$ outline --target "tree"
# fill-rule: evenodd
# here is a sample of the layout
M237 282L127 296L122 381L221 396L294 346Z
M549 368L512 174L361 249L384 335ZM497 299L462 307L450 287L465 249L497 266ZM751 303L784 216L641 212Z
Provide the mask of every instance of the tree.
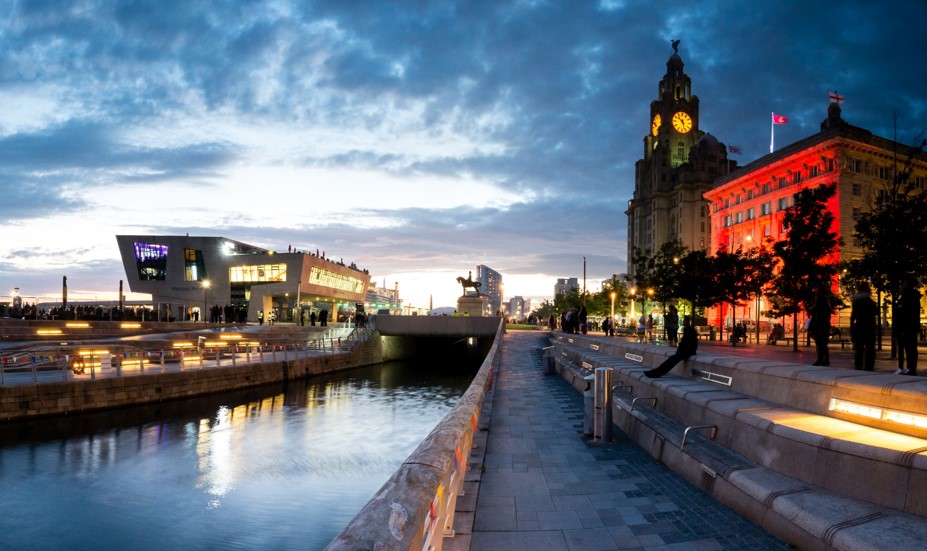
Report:
M772 305L770 312L776 317L792 315L795 338L793 348L797 350L797 313L810 307L817 285L830 285L837 272L837 251L840 243L837 234L833 231L834 215L827 207L827 202L836 195L836 183L802 190L795 194L793 205L786 210L783 217L783 227L787 233L786 238L773 244L773 250L778 260L780 269L771 286L771 292L768 296Z
M915 158L921 156L926 145L922 132L915 140L915 146L908 149L907 154L900 161L898 152L895 153L895 165L892 177L876 195L871 211L859 215L855 228L855 239L863 251L863 257L850 267L859 278L867 278L878 292L894 296L902 280L927 273L927 248L923 247L927 239L927 194L920 190L911 178ZM893 345L892 358L896 354Z
M687 301L691 304L693 316L702 316L705 309L719 302L719 294L714 275L716 273L714 257L710 256L703 250L694 250L686 253L679 260L680 271L682 275L680 279L677 295L680 299Z
M732 318L732 324L736 324L736 308L748 300L759 295L771 280L773 276L773 268L776 262L772 252L765 247L757 246L746 251L741 247L729 252L721 248L716 254L714 260L715 286L717 293L718 302L725 302L731 304ZM721 331L723 336L723 319L719 321Z

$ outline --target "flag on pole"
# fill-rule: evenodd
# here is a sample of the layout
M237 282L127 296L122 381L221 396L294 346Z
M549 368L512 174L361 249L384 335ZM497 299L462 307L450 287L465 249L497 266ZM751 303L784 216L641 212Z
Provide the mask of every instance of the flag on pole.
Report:
M835 103L840 104L844 102L844 97L835 91L833 92L829 92L829 99L831 103Z
M783 124L787 124L789 120L787 116L782 115L778 115L774 113L772 115L772 123L776 125Z
M729 152L732 154L739 154L742 152L740 146L730 145L729 148Z

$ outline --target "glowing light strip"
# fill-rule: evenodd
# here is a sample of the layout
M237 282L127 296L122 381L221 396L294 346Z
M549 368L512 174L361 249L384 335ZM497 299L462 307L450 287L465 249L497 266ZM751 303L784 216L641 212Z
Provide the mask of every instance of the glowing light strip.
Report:
M62 330L58 329L38 329L36 332L37 335L58 335L62 334Z
M915 427L923 429L927 429L927 416L913 413L887 409L874 406L865 405L832 398L829 405L829 410L850 415L856 415L873 419Z
M120 327L123 328L141 328L141 324L136 322L123 322L125 323L121 323Z
M66 322L66 327L71 328L89 328L90 324L86 322L68 322L67 324Z
M242 338L242 336L238 334L224 334L219 336L220 339L225 340L237 340Z

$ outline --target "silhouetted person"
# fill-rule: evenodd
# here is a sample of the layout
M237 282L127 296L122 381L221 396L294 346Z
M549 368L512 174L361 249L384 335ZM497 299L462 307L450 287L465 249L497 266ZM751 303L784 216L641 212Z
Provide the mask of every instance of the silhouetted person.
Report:
M687 359L696 354L698 343L698 338L695 330L691 324L691 316L685 316L683 320L683 334L675 353L669 357L656 368L647 371L643 374L650 378L659 378L667 373L680 362Z
M832 312L830 298L829 294L823 285L819 285L816 290L814 302L811 309L811 320L809 330L809 334L815 343L816 355L816 361L811 365L818 366L829 366L829 352L828 343L830 335L830 320Z
M918 355L917 340L920 328L920 294L915 287L915 283L912 278L906 278L901 284L893 313L895 318L893 328L899 349L898 358L898 373L905 375L916 375Z
M858 285L857 293L853 295L850 322L850 336L854 351L854 367L858 370L874 371L875 349L878 307L871 297L871 290L868 283L863 282Z

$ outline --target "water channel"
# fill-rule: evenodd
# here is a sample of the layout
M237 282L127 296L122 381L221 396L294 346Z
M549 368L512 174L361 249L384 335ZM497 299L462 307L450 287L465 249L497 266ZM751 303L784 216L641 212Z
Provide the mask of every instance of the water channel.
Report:
M333 539L463 394L478 366L449 376L438 376L426 366L403 362L391 362L339 374L154 406L22 423L0 424L0 548L7 549L217 549L321 549Z

